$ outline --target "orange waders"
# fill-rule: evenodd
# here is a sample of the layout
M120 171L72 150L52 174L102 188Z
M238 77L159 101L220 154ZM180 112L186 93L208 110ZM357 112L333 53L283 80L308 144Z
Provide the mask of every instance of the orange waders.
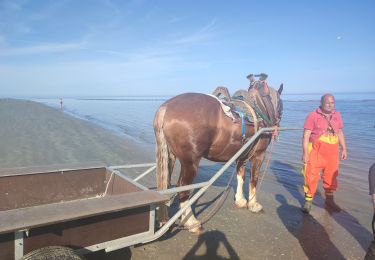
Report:
M311 201L315 195L320 177L320 172L323 171L322 180L323 178L323 187L327 195L332 195L333 191L337 189L337 180L339 161L339 144L338 137L334 135L323 134L316 140L312 143L309 143L309 159L307 163L303 172L305 181L304 185L305 197L305 201Z

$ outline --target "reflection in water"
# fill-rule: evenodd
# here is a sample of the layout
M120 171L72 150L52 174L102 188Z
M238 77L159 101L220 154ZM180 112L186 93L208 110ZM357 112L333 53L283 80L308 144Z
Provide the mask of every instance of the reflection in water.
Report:
M183 259L186 260L197 259L195 260L202 259L232 259L237 260L235 259L240 259L235 251L228 241L223 233L219 231L208 231L200 235L197 242L186 255ZM221 243L224 246L226 251L230 258L223 257L218 255L218 249ZM204 245L206 246L205 254L201 255L197 255L198 250Z

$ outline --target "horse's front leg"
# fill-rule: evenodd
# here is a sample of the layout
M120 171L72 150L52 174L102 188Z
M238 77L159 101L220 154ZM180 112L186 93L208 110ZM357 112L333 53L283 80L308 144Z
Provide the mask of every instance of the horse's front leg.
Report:
M236 166L237 174L237 187L235 197L235 206L238 208L246 208L247 206L247 201L244 196L243 193L243 189L245 178L245 171L246 161L238 161Z
M256 194L257 190L256 188L257 186L258 179L260 168L264 159L265 155L265 153L261 153L261 154L256 156L251 159L251 178L249 188L249 194L248 209L252 212L256 213L260 212L263 208L262 205L257 202Z
M181 221L186 229L193 233L199 234L204 230L201 226L201 222L195 218L194 214L190 205L183 213L181 216ZM198 163L185 163L181 162L181 171L178 182L178 186L190 185L193 181L193 180L196 175L198 168ZM180 192L179 195L180 204L180 208L184 208L189 201L190 192L186 191L187 192Z

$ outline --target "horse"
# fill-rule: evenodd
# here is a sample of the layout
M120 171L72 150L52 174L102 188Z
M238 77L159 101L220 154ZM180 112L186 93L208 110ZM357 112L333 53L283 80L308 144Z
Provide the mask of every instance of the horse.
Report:
M199 93L185 93L174 97L164 102L156 112L153 123L156 140L156 156L157 166L156 170L157 190L167 189L170 185L171 176L177 158L180 162L181 168L177 186L191 185L198 171L199 164L202 158L217 162L227 162L257 130L252 123L248 122L244 124L240 117L232 118L226 115L218 98L211 95ZM239 208L247 208L252 212L260 212L263 208L256 198L256 187L260 168L265 156L265 152L271 140L272 134L261 134L252 147L236 160L237 186L235 197L235 205ZM282 103L280 96L283 89L282 83L277 91L271 87L250 89L242 92L248 92L260 114L266 115L267 119L258 123L258 127L265 127L278 126L281 119L282 109ZM195 217L190 206L181 217L182 223L190 232L199 233L203 230L200 222ZM249 186L249 201L243 196L243 187L245 179L245 166L248 159L251 164L251 178ZM160 205L158 215L160 224L166 223L168 216L166 205ZM191 192L185 191L178 194L181 209L185 206Z

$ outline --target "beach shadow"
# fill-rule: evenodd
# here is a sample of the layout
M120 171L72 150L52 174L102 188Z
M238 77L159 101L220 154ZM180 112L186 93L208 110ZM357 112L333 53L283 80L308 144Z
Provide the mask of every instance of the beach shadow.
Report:
M364 250L365 251L367 251L368 247L371 242L373 238L373 234L369 231L359 223L358 219L357 219L346 211L342 209L340 212L336 212L332 211L329 207L325 207L326 210L328 214L352 236Z
M297 238L308 259L345 259L345 258L330 239L328 234L323 226L310 215L303 214L300 209L301 208L289 204L284 196L280 194L276 194L275 197L280 204L277 210L278 215L284 225L291 234Z
M104 250L102 250L85 255L84 256L86 260L130 260L132 256L131 249L128 247L125 248L121 249L106 253Z
M276 178L277 182L281 184L302 206L304 203L304 194L303 189L304 179L299 169L297 169L291 165L277 160L272 162L271 169L273 174ZM322 208L325 204L325 200L319 190L317 190L313 202L314 206Z
M335 211L330 207L325 206L325 200L318 190L314 199L313 206L316 207L325 208L328 213L334 220L351 234L358 242L365 251L367 250L368 246L372 239L372 234L364 227L360 224L358 220L346 211L342 209L339 213ZM303 185L304 180L300 172L290 165L279 161L274 161L272 165L272 171L277 180L293 197L299 201L301 205L304 203L304 197L300 190Z
M215 230L217 231L208 231L199 236L197 243L195 244L183 258L185 260L192 260L215 259L230 259L239 260L239 257L222 232ZM223 245L229 257L225 257L218 255L218 250L220 245ZM198 251L203 251L199 249L204 246L205 248L205 254L198 254Z
M303 185L304 181L303 177L299 170L295 169L295 167L294 167L289 164L281 162L282 161L274 160L271 165L271 169L273 174L276 178L277 182L281 184L296 200L300 202L301 206L304 202L304 196L302 195L301 194L300 190Z

